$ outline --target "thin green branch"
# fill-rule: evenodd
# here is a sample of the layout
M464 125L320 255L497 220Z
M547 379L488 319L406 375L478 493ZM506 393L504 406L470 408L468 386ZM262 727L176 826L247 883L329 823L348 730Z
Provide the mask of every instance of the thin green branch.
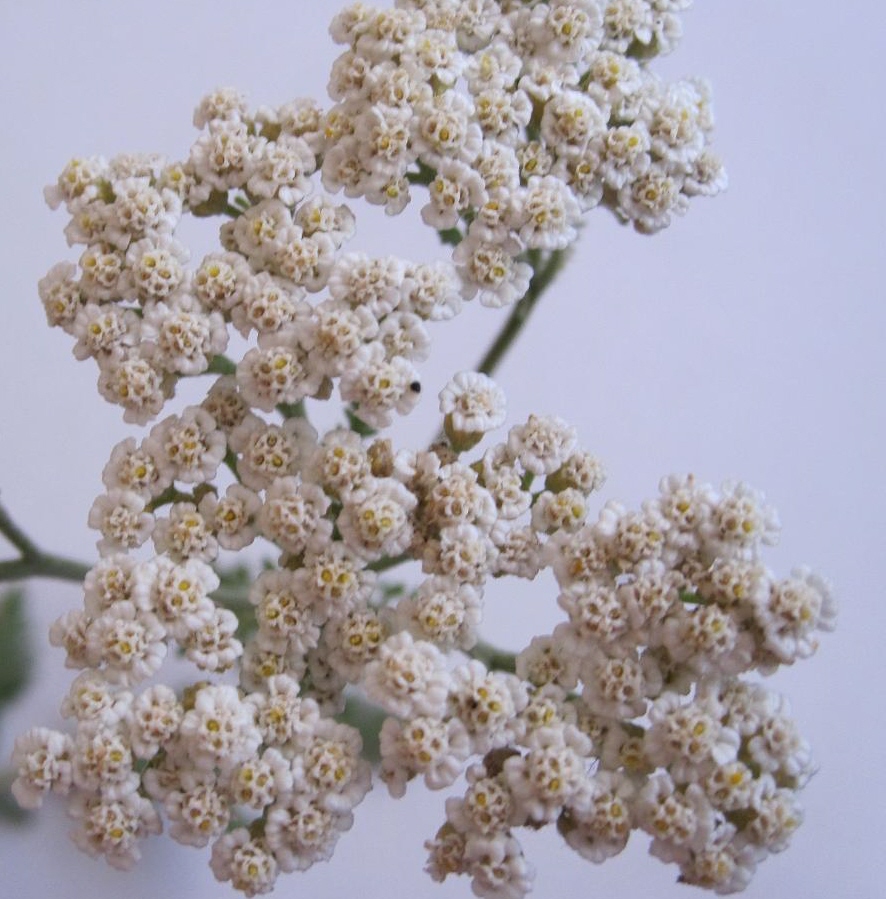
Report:
M0 582L25 580L29 578L38 577L81 583L91 568L87 564L74 560L42 552L18 559L0 562Z
M41 551L33 541L14 523L4 507L0 504L0 531L21 554L20 558L0 562L0 582L24 580L33 577L40 577L78 582L82 582L90 567L84 563L53 554Z
M12 545L20 551L23 557L38 555L39 551L37 547L21 530L12 520L1 504L0 506L0 531L9 541Z
M377 435L377 430L364 422L354 411L355 406L352 404L343 410L350 429L361 437L371 437Z
M511 312L503 327L478 364L476 371L489 375L495 371L525 326L538 301L563 267L568 257L568 250L554 250L545 256L540 250L531 250L526 257L534 272L527 291ZM469 653L471 657L484 663L489 670L497 670L514 673L516 669L516 657L513 653L502 650L484 641L479 641ZM438 441L445 438L445 431L441 430L437 436ZM395 564L399 564L399 560L392 560L391 568ZM525 484L527 490L530 483Z
M202 203L190 207L190 213L196 217L208 217L216 215L227 215L233 217L237 217L242 214L245 209L234 205L229 201L228 190L213 190L208 198ZM238 203L240 198L235 198L234 202Z
M22 809L11 793L11 785L18 775L18 771L11 767L5 767L0 772L0 819L4 819L8 824L19 824L33 813L29 810Z
M336 717L338 721L359 729L363 742L362 753L363 757L376 764L381 759L380 744L380 732L384 721L388 716L385 711L358 694L355 693L347 696L345 709Z
M247 607L251 610L253 606L249 603L248 596L251 583L241 584L227 585L223 584L210 594L210 598L218 604L235 612L238 607Z
M285 420L296 418L306 419L307 415L304 401L302 400L295 403L279 403L275 408Z
M534 272L527 291L514 307L502 328L474 370L491 376L512 346L523 329L540 298L564 265L568 257L568 250L555 250L546 255L537 249L528 251L525 259L532 267ZM446 431L442 427L432 443L438 443L447 439Z
M515 654L500 649L484 641L479 641L468 653L473 659L481 661L489 671L501 671L512 673L516 672L516 658Z
M150 501L146 506L146 511L152 513L158 509L170 504L182 502L194 502L195 498L193 494L184 493L178 490L174 487L169 487L162 493Z
M406 562L414 560L413 556L407 553L404 553L400 555L392 557L385 557L377 560L366 566L367 569L378 573L385 572Z
M231 449L227 449L223 462L232 473L238 482L238 483L242 483L238 470L238 457Z
M228 375L232 375L236 373L236 365L233 361L223 354L218 354L212 358L205 372L209 374Z
M568 250L554 250L545 258L538 249L527 253L527 260L534 270L527 292L515 306L498 335L485 353L475 370L488 375L494 372L525 326L538 301L564 265L568 255Z

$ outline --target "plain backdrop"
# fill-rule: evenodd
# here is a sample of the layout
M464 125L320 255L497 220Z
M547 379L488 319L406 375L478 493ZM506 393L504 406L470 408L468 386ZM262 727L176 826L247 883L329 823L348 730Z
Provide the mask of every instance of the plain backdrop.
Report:
M788 851L764 862L746 896L872 899L883 895L884 726L883 463L884 232L882 6L872 1L703 0L685 15L685 37L677 52L655 66L666 76L705 75L715 85L716 145L729 167L730 189L715 200L699 200L669 230L648 239L623 228L602 211L590 214L576 254L499 373L514 423L532 411L557 414L577 424L583 443L605 458L610 477L602 495L633 505L654 494L662 474L689 471L710 482L739 477L762 489L781 512L782 540L765 559L780 574L806 562L833 580L842 605L838 631L824 637L818 657L777 674L770 685L786 694L821 767L803 795L808 818ZM0 168L0 261L3 324L0 328L0 489L3 503L40 545L79 558L93 558L95 537L84 524L111 446L131 431L95 391L95 366L73 360L67 335L47 329L35 284L55 261L73 257L61 235L67 217L44 208L41 192L71 156L152 150L182 159L195 136L190 115L201 95L217 85L246 89L253 104L277 104L300 95L324 99L328 68L339 51L325 33L335 7L297 1L0 2L0 111L4 136ZM124 875L80 854L69 841L62 805L52 805L23 828L0 824L0 894L30 899L64 886L67 897L226 897L233 893L213 880L204 854L153 838L137 871ZM415 784L398 804L378 788L367 798L331 862L279 882L280 895L443 897L470 896L467 879L436 886L423 874L424 842L442 821L444 797ZM582 861L550 833L523 841L538 872L534 896L685 897L702 894L674 883L675 871L648 857L640 835L622 857L598 867ZM47 623L80 601L76 587L43 581L27 585L38 676L30 691L0 720L0 754L7 759L15 734L37 722L59 727L58 704L71 676L44 637ZM437 392L451 372L473 365L503 314L471 305L459 319L434 328L432 359L422 367L425 390L414 421L397 432L401 445L421 445L434 428ZM552 585L542 581L529 590L495 592L489 599L486 633L515 648L558 619ZM416 225L418 204L396 221L359 207L356 249L429 260L442 254L433 234Z

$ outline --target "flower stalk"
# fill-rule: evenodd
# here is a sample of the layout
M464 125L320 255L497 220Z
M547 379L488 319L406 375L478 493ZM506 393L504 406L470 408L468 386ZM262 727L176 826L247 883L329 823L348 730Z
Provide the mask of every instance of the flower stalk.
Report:
M85 563L41 550L20 528L13 520L5 508L0 503L0 532L20 553L19 559L0 561L0 582L22 581L31 578L43 578L77 582L82 582L90 567Z

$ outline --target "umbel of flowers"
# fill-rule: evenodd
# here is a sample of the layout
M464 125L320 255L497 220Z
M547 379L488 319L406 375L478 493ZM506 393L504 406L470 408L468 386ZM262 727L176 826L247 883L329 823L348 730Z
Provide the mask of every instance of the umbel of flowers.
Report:
M53 268L39 286L48 320L72 336L76 358L96 360L99 392L144 432L113 447L90 517L100 557L83 582L83 605L55 622L50 637L79 672L61 706L74 733L35 727L16 742L14 793L23 807L38 807L48 792L68 795L77 845L123 869L138 861L141 839L166 827L173 840L211 850L212 871L249 896L271 890L278 876L329 858L374 777L351 711L355 700L380 709L378 777L396 798L416 779L439 791L465 775L466 789L445 801L445 820L427 844L431 877L466 874L481 897L520 897L533 878L519 842L520 829L555 826L571 848L595 863L621 852L634 829L652 836L651 853L679 866L681 880L723 892L741 889L766 854L783 849L802 818L795 796L813 771L809 750L778 697L744 674L771 671L814 652L817 633L834 625L834 602L824 581L803 568L781 578L761 562L760 550L777 536L776 514L756 491L736 482L715 489L687 475L664 478L659 495L636 511L594 501L604 479L602 466L559 417L537 413L505 430L505 395L489 377L498 349L474 372L458 372L440 392L440 436L429 448L397 448L382 431L419 401L422 381L416 366L430 353L428 323L453 318L472 297L489 306L533 303L554 277L586 211L601 205L645 233L664 227L693 195L716 193L725 177L707 145L712 122L706 87L697 81L663 85L646 64L678 40L680 0L573 0L550 3L441 0L380 9L356 3L334 17L330 32L346 49L333 66L326 110L309 99L251 112L241 94L224 88L204 98L194 116L201 133L183 162L142 155L72 160L46 196L71 214L65 235L82 254ZM545 568L556 577L561 622L512 655L479 639L489 578L533 578ZM402 213L417 192L421 218L453 248L451 258L426 263L343 252L357 219L336 191ZM224 216L219 249L193 264L175 229L186 213ZM225 571L255 541L271 556L240 592ZM321 433L308 421L311 404L336 395L344 402L342 424ZM203 401L161 418L179 380L201 376ZM409 588L386 581L384 573L409 560L422 572ZM186 659L191 675L170 674L172 656ZM226 357L232 330L241 336L239 359Z

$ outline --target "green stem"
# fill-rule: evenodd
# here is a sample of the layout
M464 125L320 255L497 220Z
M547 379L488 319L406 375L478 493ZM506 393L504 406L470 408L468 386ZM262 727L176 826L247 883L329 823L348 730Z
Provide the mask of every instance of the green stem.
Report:
M82 582L91 567L87 564L74 560L42 552L19 559L0 562L0 582L23 580L34 577L38 577L76 582Z
M180 491L174 487L170 487L158 496L151 500L146 506L146 511L152 513L163 506L175 503L184 502L195 502L195 497L191 494L187 494Z
M0 506L0 531L10 542L16 548L20 551L23 557L38 555L39 551L35 544L30 540L12 520L1 504Z
M238 608L253 608L248 599L249 590L252 584L241 585L229 586L222 585L210 594L210 598L218 604L232 611L236 612Z
M515 306L501 330L477 366L476 371L489 375L494 372L526 324L538 301L557 275L567 259L568 250L555 250L545 257L539 250L531 250L527 255L527 260L532 266L534 270L527 292Z
M380 744L380 733L383 722L388 716L384 710L376 706L358 694L352 694L347 697L345 709L336 717L338 721L359 729L363 741L362 756L371 762L376 763L381 759Z
M366 566L367 569L377 573L381 573L409 561L414 561L414 557L408 553L404 553L400 555L392 557L385 557L375 561Z
M232 375L236 373L236 365L233 361L223 354L218 354L212 358L205 372L209 374L228 375Z
M378 431L364 422L354 411L354 405L353 404L345 408L344 412L350 429L361 437L373 437Z
M532 267L534 272L526 293L515 305L501 330L476 367L475 371L491 376L506 355L525 326L538 301L564 265L568 256L569 250L555 250L545 255L538 249L527 251L527 261ZM447 439L445 429L441 428L433 442L440 443Z
M5 509L0 504L0 532L21 554L20 558L0 562L0 582L22 580L33 577L39 577L77 582L82 582L90 568L87 564L50 553L43 552L37 546L13 521Z
M242 483L239 475L237 463L238 463L238 456L230 449L228 449L223 460L224 463L228 469L232 472L238 483Z
M304 401L301 400L296 403L283 403L277 404L276 409L286 421L292 418L299 418L306 419L307 417Z
M468 652L472 658L480 661L491 671L502 671L512 673L516 672L516 654L501 650L485 641L480 641Z
M21 808L11 794L11 785L19 772L11 768L4 768L0 773L0 819L4 819L9 823L19 823L28 817L31 813Z

